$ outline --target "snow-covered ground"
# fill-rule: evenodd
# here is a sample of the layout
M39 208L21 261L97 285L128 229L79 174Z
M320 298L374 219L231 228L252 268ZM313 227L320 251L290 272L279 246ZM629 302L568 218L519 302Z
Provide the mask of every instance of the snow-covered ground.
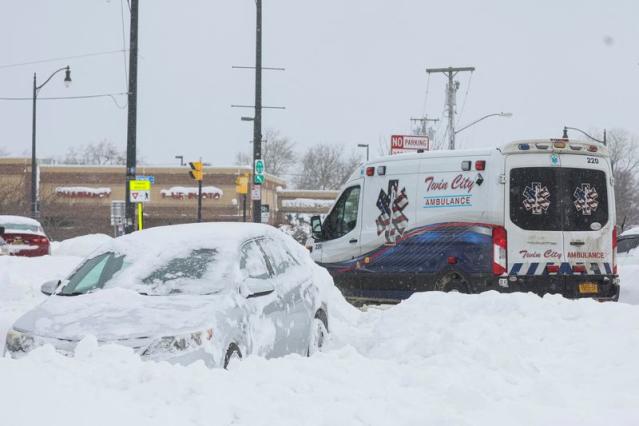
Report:
M49 347L40 348L21 360L0 359L0 424L5 425L174 425L428 425L548 425L635 425L639 418L639 305L639 263L622 265L622 303L598 303L591 300L570 301L557 296L539 297L526 294L503 295L494 293L474 295L423 293L389 309L369 309L361 313L340 302L333 310L331 340L324 352L309 358L293 356L272 360L248 358L231 371L208 369L200 364L183 367L142 361L129 350L119 346L99 346L89 337L79 345L75 359L58 355ZM31 259L0 256L0 340L21 313L43 300L38 288L43 281L62 277L76 265L98 236L59 245L53 256Z

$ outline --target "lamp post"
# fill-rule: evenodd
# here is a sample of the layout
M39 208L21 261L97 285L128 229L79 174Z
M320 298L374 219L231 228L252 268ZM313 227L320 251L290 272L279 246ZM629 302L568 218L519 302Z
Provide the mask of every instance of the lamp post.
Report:
M497 117L495 116L510 118L513 114L509 112L501 112L499 113L494 113L486 115L482 117L455 131L454 133L457 134L466 129L476 124L481 121L486 119L490 117Z
M184 156L182 155L177 155L176 154L175 159L179 159L180 161L180 166L184 166Z
M570 130L574 130L579 132L591 139L595 141L603 144L604 146L607 145L607 136L606 129L603 130L603 140L600 140L595 138L589 134L582 130L577 128L572 127L564 126L563 132L563 136L561 136L565 139L568 139L568 135L567 131Z
M369 144L358 144L357 146L361 148L366 148L366 160L369 161Z
M70 67L66 66L55 71L40 85L37 84L37 76L34 72L33 81L33 97L32 120L32 147L31 170L31 216L36 219L39 215L39 212L37 196L37 183L36 138L36 102L39 91L58 73L65 70L65 75L64 82L66 87L70 87L71 81Z

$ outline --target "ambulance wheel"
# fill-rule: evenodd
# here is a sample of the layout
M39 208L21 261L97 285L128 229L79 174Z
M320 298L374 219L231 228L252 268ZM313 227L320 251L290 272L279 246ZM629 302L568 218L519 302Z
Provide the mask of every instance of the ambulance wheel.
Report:
M447 292L468 293L468 286L466 281L463 276L458 273L454 271L446 273L437 280L435 284L435 290L440 291Z

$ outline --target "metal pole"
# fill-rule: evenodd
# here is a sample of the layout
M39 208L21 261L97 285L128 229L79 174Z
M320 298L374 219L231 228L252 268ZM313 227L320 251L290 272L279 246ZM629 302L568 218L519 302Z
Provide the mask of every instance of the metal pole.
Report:
M36 219L38 215L37 196L37 177L36 144L36 102L37 92L36 73L34 73L33 80L33 97L32 120L32 148L31 171L31 216Z
M136 142L137 120L137 67L138 45L138 0L131 0L130 5L130 13L131 17L130 26L129 76L128 91L128 116L127 139L126 173L125 186L125 232L130 233L134 231L135 204L130 202L130 193L129 182L135 179L136 173Z
M247 195L245 194L243 194L243 222L246 222L247 216Z
M253 149L253 168L255 168L255 161L261 158L261 143L262 135L261 131L262 107L262 90L261 86L262 80L262 0L256 0L256 50L255 73L255 107L254 122ZM257 223L261 223L261 199L253 200L253 221ZM255 185L255 170L253 170L253 185Z
M198 223L202 222L202 182L200 179L198 182L198 200L197 217L197 221Z

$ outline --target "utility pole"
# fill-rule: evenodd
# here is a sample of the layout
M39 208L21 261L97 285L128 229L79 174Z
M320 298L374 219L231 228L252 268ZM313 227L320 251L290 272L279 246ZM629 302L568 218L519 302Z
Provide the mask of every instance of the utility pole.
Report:
M255 180L255 166L258 160L260 160L262 155L261 151L262 133L261 125L262 119L262 25L262 0L256 0L256 49L255 72L255 104L254 102L255 111L253 123L254 123L253 146L253 181L251 186L258 185ZM260 196L253 200L253 221L257 223L261 223L261 201L262 189L260 183L259 187L260 191Z
M459 82L454 80L454 78L458 72L472 72L476 69L473 67L450 67L446 68L427 68L426 71L428 74L435 73L442 73L446 74L448 78L447 89L448 124L449 144L449 150L455 150L455 137L454 122L455 116L456 94L459 87Z
M427 123L430 122L437 122L440 120L438 119L431 119L426 116L419 118L410 118L411 123L412 122L420 122L420 126L418 127L418 131L419 135L424 136L429 136L429 133L427 127Z
M129 62L128 104L128 116L127 139L125 193L125 232L130 233L134 231L135 204L130 202L130 181L135 180L136 172L136 150L137 114L137 67L138 45L138 0L130 0L130 39Z

